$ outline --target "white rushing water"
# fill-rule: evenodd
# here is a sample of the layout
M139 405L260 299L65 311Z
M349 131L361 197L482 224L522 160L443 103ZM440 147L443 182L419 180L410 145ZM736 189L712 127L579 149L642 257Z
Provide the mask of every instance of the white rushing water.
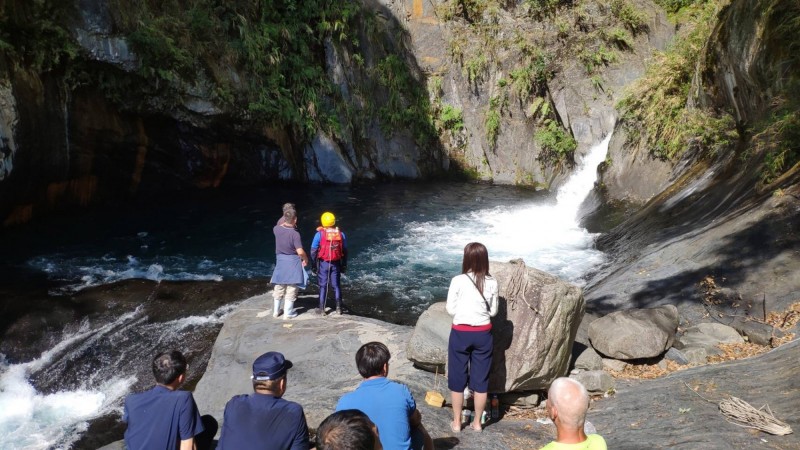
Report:
M221 322L237 305L231 304L219 308L208 316L190 316L163 323L148 323L138 309L121 316L111 323L95 329L82 325L81 330L67 335L53 348L45 352L38 358L27 363L9 364L4 356L0 353L0 450L15 450L66 449L86 431L90 420L110 413L121 414L121 402L137 381L136 377L116 375L127 371L110 365L86 378L77 389L67 389L48 394L38 392L29 380L33 373L51 370L51 365L61 358L70 358L87 348L97 348L105 341L129 341L128 337L120 336L120 330L130 329L135 331L136 338L140 340L142 336L157 336L159 340L166 337L178 335L187 327L210 325ZM152 345L141 341L141 347L145 353L152 351ZM123 353L134 351L129 345ZM53 376L59 375L53 369Z
M604 253L594 248L594 235L579 225L577 216L580 205L592 189L597 177L597 167L605 159L611 134L593 146L567 181L558 191L556 201L548 203L533 199L530 203L510 206L498 206L470 211L449 218L430 221L418 221L406 224L404 232L396 233L397 237L370 251L371 261L364 265L381 268L363 275L359 281L392 291L395 296L412 302L416 299L432 300L432 290L423 285L410 289L403 280L418 280L422 273L433 271L448 272L450 277L458 273L465 243L477 241L486 245L491 260L506 261L521 257L527 265L550 273L582 286L582 277L605 261ZM431 280L440 284L442 280Z
M121 317L116 321L97 330L82 330L68 336L55 346L36 359L26 363L11 365L0 353L0 448L6 450L28 450L52 448L68 448L77 436L88 427L88 421L108 411L129 389L136 379L116 377L98 381L93 387L91 381L79 389L45 394L36 391L28 379L31 374L46 368L52 361L76 346L83 345L92 340L101 339L119 325L133 319L135 312Z

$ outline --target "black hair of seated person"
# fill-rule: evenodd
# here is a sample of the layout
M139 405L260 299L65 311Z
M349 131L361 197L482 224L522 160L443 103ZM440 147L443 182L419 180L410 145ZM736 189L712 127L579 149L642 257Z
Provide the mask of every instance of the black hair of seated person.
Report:
M316 445L316 450L374 450L379 439L375 425L364 413L356 409L349 409L335 412L327 417L320 425L317 430Z
M175 381L180 375L185 374L187 367L187 362L183 354L177 350L173 350L159 353L152 361L152 370L157 383L164 385L168 385Z

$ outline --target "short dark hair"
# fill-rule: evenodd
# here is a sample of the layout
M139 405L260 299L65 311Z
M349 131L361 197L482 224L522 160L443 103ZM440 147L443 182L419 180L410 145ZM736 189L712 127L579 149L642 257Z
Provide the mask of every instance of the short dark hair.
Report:
M292 208L293 209L285 209L283 215L284 221L288 223L292 222L297 216L296 210Z
M327 417L318 428L315 442L317 450L373 450L377 438L373 430L374 425L367 415L356 409L349 409L335 412Z
M283 374L285 375L277 379L271 380L253 380L252 383L254 391L257 390L267 390L271 392L277 392L281 380L285 379L287 374Z
M187 362L182 353L176 350L160 353L153 359L152 366L153 373L157 383L164 385L170 384L180 376L186 372Z
M361 346L357 352L355 357L358 370L360 374L363 378L368 378L374 376L383 374L383 367L390 359L391 355L386 345L380 342L370 342Z

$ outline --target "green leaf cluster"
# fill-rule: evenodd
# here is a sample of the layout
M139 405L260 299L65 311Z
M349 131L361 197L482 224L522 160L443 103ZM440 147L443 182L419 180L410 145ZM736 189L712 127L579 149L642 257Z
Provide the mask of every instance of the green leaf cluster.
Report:
M512 90L520 99L526 98L532 95L543 93L547 88L546 84L552 73L548 66L548 57L542 52L535 52L535 54L527 58L529 62L527 65L511 70L509 74Z
M618 19L635 35L640 32L644 32L648 30L647 20L648 20L647 16L639 10L627 0L611 0L611 13Z
M580 52L578 56L579 60L583 63L587 74L593 74L597 68L604 66L617 61L617 53L612 49L610 49L603 45L601 45L596 49L586 49Z
M764 159L761 174L761 182L765 184L771 183L780 177L784 173L797 166L800 162L800 110L795 104L795 108L782 108L771 115L761 130L753 137L754 147L757 153L762 154Z
M391 135L394 129L401 127L412 130L415 134L415 138L419 144L426 144L435 138L436 134L430 102L426 91L412 75L406 62L393 53L380 60L375 69L380 84L388 90L388 100L379 108L382 130L386 135Z
M77 14L71 1L28 0L24 2L0 2L0 53L5 54L11 62L21 66L28 67L38 72L47 72L64 63L74 60L79 52L79 47L72 39L69 32L62 24L68 23Z
M568 0L524 0L524 4L528 7L529 14L537 18L553 17L555 14L559 6L563 4L570 3Z
M536 131L534 138L542 148L539 159L547 163L558 164L571 164L574 160L574 151L577 147L577 143L570 133L562 127L558 121L554 119L545 119L544 126Z
M489 105L489 109L486 114L484 123L487 139L491 147L495 146L499 135L501 123L501 113L502 101L499 96L495 96L490 99Z
M460 131L464 129L463 114L462 109L446 104L442 106L439 118L441 124L444 129L452 131Z

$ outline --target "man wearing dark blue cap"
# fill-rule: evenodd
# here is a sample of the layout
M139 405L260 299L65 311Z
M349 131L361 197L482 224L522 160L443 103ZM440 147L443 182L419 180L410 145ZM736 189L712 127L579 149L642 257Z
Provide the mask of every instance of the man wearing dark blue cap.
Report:
M307 450L309 446L309 436L306 419L302 408L299 404L282 399L287 387L287 371L294 365L279 352L267 352L257 358L253 364L253 394L235 396L226 404L221 435L217 450L242 450L253 449L276 450Z

